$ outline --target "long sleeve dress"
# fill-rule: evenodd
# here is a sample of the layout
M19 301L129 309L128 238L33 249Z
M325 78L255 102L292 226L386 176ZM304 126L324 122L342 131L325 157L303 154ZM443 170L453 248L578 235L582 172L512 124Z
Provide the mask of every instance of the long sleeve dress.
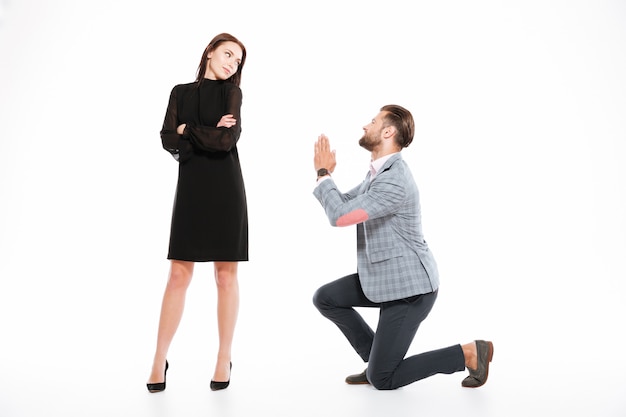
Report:
M162 129L160 133L164 149L172 154L179 164L178 179L172 215L168 259L200 262L217 261L248 261L248 223L246 194L237 147L241 131L241 121L240 112L242 100L242 90L234 84L220 80L203 79L203 81L177 85L172 89ZM237 122L232 128L216 127L221 117L226 114L232 114ZM183 135L179 135L176 130L180 124L186 124Z

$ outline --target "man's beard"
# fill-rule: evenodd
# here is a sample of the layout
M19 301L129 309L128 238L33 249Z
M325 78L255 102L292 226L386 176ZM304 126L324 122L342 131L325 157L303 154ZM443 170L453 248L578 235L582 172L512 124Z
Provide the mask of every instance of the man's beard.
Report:
M367 133L362 136L362 137L359 141L359 145L368 151L372 152L374 148L381 143L381 142L380 138L374 138L370 135L369 137Z

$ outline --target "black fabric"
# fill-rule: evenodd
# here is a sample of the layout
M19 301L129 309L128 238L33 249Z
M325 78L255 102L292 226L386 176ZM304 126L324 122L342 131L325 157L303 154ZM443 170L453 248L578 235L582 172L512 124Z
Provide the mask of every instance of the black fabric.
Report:
M241 90L234 84L218 80L205 79L202 83L179 84L172 89L161 133L162 146L177 159L179 164L178 179L172 215L168 259L202 262L213 261L248 261L248 223L246 193L237 147L241 131L241 118L240 111L242 100ZM215 127L224 114L232 114L238 122L231 128ZM179 124L187 124L183 136L175 132Z

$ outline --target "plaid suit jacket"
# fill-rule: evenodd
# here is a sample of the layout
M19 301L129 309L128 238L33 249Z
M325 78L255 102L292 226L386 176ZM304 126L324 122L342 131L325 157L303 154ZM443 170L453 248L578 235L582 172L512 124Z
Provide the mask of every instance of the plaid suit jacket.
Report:
M431 292L439 288L439 276L436 262L423 236L421 224L421 212L418 189L408 166L399 153L394 155L386 162L371 182L369 172L363 183L346 193L341 193L332 179L322 181L314 190L314 194L325 210L332 226L352 225L356 223L357 233L357 270L362 288L367 298L374 302L385 302Z

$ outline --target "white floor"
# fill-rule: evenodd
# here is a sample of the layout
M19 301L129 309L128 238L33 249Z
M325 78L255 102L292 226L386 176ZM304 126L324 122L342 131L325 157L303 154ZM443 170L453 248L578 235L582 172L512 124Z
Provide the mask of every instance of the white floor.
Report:
M319 315L310 302L312 284L287 285L287 277L276 279L291 296L257 297L262 286L251 265L241 267L242 305L234 352L231 386L226 391L213 392L208 389L216 350L212 284L205 276L209 267L200 267L190 290L186 313L169 356L170 368L165 393L149 394L144 386L150 366L161 285L148 288L146 278L138 279L142 285L130 285L121 292L119 286L107 285L97 271L90 274L97 289L78 288L74 279L67 294L50 294L44 289L31 291L27 283L9 286L15 296L11 305L3 304L2 361L0 365L0 414L4 417L30 417L35 415L92 416L239 416L262 415L291 416L369 416L413 412L426 416L442 415L489 416L568 415L625 416L626 370L616 332L601 335L599 322L580 323L580 331L570 328L554 310L541 321L541 315L529 312L532 323L521 325L522 317L514 311L522 303L511 298L510 309L492 299L488 308L478 308L476 315L464 314L464 307L443 292L430 317L425 321L410 351L414 353L472 339L469 335L494 340L495 352L488 383L480 389L465 389L459 385L465 374L437 375L394 391L377 391L369 386L348 386L342 381L347 374L361 371L364 367L337 329ZM362 312L375 324L375 316L370 309ZM624 317L623 306L614 311ZM536 311L544 308L535 302Z

